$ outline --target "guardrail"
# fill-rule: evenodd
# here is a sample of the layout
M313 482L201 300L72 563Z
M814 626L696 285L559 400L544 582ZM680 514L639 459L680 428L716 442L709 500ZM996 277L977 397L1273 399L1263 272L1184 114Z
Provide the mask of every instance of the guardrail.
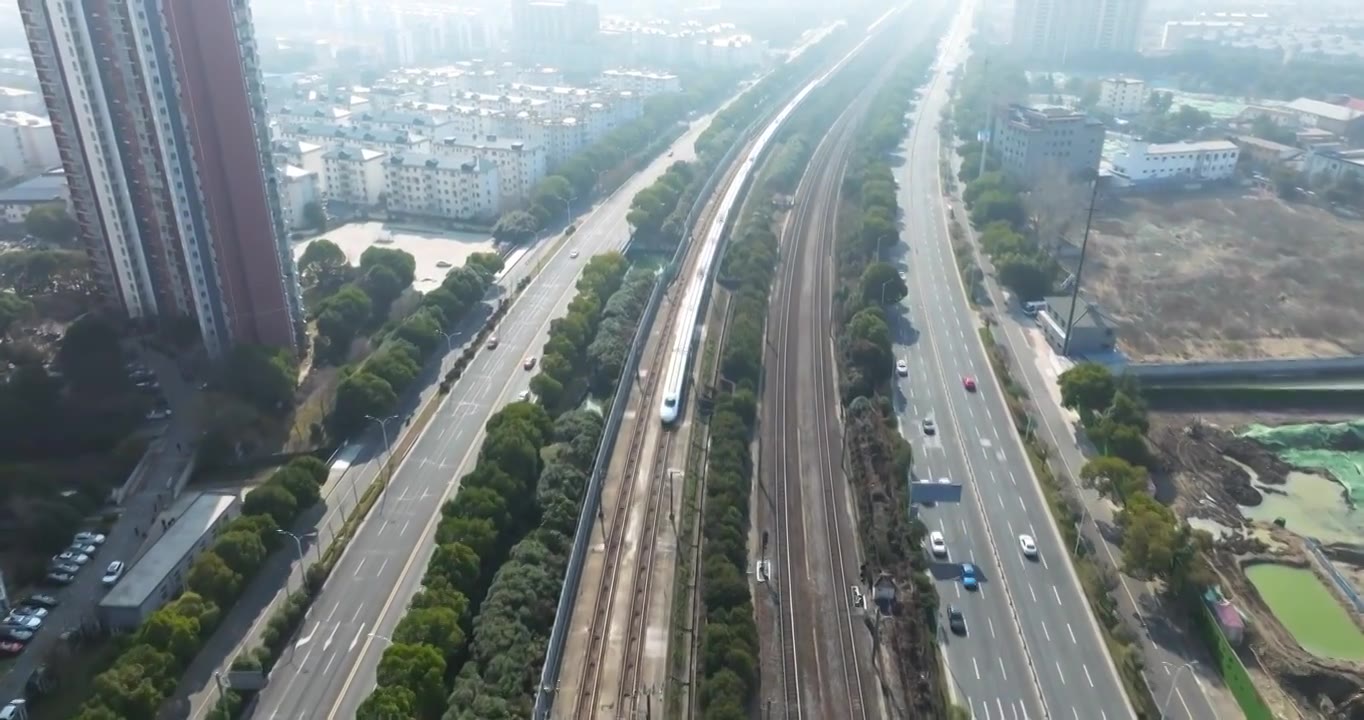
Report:
M771 119L769 112L754 120L738 137L710 174L695 199L684 224L688 231L684 242L680 242L668 264L657 279L641 318L617 384L617 394L610 406L579 518L536 695L533 716L536 720L547 719L557 690L563 651L595 519L599 511L603 482L626 409L628 394L664 294L679 270L691 241L695 224L717 184L757 130ZM637 419L642 422L650 421L646 412Z
M1306 545L1341 592L1350 602L1357 613L1364 614L1364 600L1353 587L1350 580L1346 578L1324 553L1321 548L1320 542L1314 538L1306 538Z

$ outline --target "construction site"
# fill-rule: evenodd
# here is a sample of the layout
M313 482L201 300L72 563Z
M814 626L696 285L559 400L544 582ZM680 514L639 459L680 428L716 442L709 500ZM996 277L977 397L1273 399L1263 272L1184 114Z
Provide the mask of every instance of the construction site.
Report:
M1364 580L1364 519L1356 508L1364 459L1364 422L1354 418L1316 414L1180 413L1153 413L1148 438L1158 460L1153 475L1159 494L1192 526L1213 536L1212 565L1225 603L1217 615L1224 635L1239 657L1273 718L1364 718Z
M1084 286L1117 327L1120 349L1133 360L1166 362L1271 358L1334 357L1364 353L1364 321L1359 304L1347 299L1364 297L1364 222L1305 202L1287 202L1265 191L1233 188L1175 195L1101 197L1097 206L1084 269Z

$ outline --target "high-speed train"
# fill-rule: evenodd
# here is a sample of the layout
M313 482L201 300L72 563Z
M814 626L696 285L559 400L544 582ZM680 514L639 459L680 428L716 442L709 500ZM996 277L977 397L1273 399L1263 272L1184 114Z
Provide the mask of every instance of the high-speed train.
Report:
M665 425L675 423L681 414L691 360L698 339L700 314L709 296L708 290L722 240L738 209L738 203L752 178L752 171L770 144L773 137L790 115L810 93L840 69L870 40L870 36L856 46L826 73L808 84L779 112L761 133L722 197L713 221L705 230L695 272L689 280L678 311L679 315L667 348L667 359L664 365L663 396L659 412L660 418ZM895 11L889 11L871 27L874 28Z

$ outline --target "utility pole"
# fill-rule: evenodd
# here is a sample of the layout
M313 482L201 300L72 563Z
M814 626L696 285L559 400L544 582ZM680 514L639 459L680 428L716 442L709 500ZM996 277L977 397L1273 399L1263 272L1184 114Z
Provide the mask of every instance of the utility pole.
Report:
M993 102L987 102L987 113L985 127L978 135L978 139L982 144L979 168L977 177L982 176L985 172L987 156L991 139L994 108ZM988 78L989 64L989 60L984 60L984 76Z
M1096 203L1099 186L1099 178L1096 173L1093 184L1079 260L1074 276L1074 281L1071 298L1071 304L1068 314L1062 351L1062 356L1067 357L1072 334L1072 324L1075 319L1075 311L1078 303L1082 276L1082 272L1086 257L1087 247L1092 225L1092 220Z

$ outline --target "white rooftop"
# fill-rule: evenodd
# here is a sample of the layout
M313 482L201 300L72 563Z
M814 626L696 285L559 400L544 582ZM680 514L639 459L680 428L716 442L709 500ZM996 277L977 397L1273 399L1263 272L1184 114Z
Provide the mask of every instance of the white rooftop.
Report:
M194 547L213 524L239 500L235 494L199 493L146 554L129 569L124 576L100 602L100 607L141 607L150 595Z
M1203 152L1235 151L1239 148L1234 142L1223 140L1218 141L1184 142L1157 144L1150 144L1147 148L1147 154L1152 155L1177 154Z
M1289 103L1287 107L1295 111L1318 116L1341 122L1347 122L1357 119L1364 114L1349 107L1306 98L1300 98Z

